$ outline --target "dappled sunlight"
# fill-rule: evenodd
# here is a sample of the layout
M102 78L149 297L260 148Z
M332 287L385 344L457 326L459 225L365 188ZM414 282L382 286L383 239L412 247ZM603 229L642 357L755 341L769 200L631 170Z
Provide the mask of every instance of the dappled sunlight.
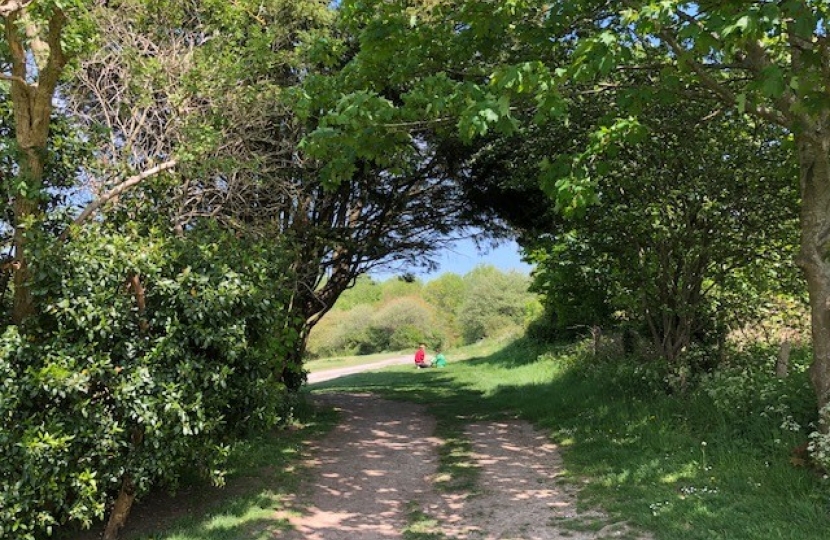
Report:
M556 529L550 526L549 519L556 517L568 517L576 514L574 493L556 482L561 463L555 446L525 422L488 422L469 425L466 431L473 444L473 459L481 469L480 487L484 495L468 502L466 513L481 512L488 516L489 528L486 538L512 537L517 534L528 540L558 537Z
M437 469L437 448L441 441L432 436L435 421L414 405L382 401L367 395L352 396L345 400L323 395L320 400L337 406L346 419L330 435L328 444L322 444L315 449L313 461L309 461L315 479L309 487L314 493L309 505L288 520L296 530L279 538L325 539L356 538L376 539L399 538L405 525L406 504L424 497L430 490L429 478Z
M661 483L673 485L683 480L689 480L697 477L699 472L699 465L696 463L687 463L679 470L664 474L658 479Z
M760 451L744 451L741 439L733 441L735 430L720 425L722 419L697 399L666 396L659 384L653 388L636 373L629 374L616 363L569 370L560 355L541 355L512 347L473 359L459 361L443 372L417 372L399 367L388 371L351 376L315 387L313 392L373 390L388 398L430 404L430 410L454 429L440 431L448 438L441 450L450 465L431 479L439 489L472 489L471 497L440 495L436 502L420 507L426 518L436 520L441 533L454 540L496 538L534 538L529 530L503 533L487 525L494 520L520 521L522 511L539 506L557 532L537 532L535 538L585 538L637 537L643 534L610 522L607 515L578 511L574 502L578 490L582 504L607 508L613 515L634 518L632 525L658 529L665 538L681 538L691 525L700 530L730 530L735 538L766 538L765 528L783 532L782 539L791 531L813 531L813 524L827 522L824 509L786 499L781 491L805 494L815 487L810 477L796 484L788 480L794 476L784 455L765 462ZM552 433L559 447L567 447L568 469L562 468L550 450L546 436L520 443L513 418L531 419L541 431ZM535 458L521 451L526 448L541 452L542 469L533 468ZM471 424L465 435L476 444L467 446L455 430L463 430L463 424ZM535 481L516 480L519 472L538 475ZM751 522L735 514L759 516ZM737 428L741 434L748 428L741 422ZM547 384L535 384L549 375Z
M565 520L585 520L587 515L602 525L595 531L564 531L571 540L587 540L605 537L605 517L596 513L577 512L575 487L559 480L563 474L558 448L526 422L517 420L477 421L467 425L463 438L471 441L469 450L458 447L451 450L462 453L463 466L479 470L478 481L463 490L443 493L436 490L436 484L445 473L438 472L439 449L447 450L446 442L434 436L436 423L423 406L402 402L387 401L368 394L323 394L317 398L342 413L342 423L312 449L314 458L307 461L312 478L307 485L306 496L295 499L292 509L283 514L292 528L273 535L278 540L381 540L406 538L414 534L456 540L495 540L499 539L546 540L564 537L558 524Z

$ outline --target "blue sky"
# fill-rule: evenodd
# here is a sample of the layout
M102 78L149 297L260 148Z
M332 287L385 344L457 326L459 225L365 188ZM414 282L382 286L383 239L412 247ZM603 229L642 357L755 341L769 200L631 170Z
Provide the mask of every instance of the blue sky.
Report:
M515 270L528 274L533 267L521 261L518 245L512 241L504 243L496 248L486 248L484 254L479 253L473 240L463 240L456 243L454 249L446 249L435 258L440 266L436 272L428 274L418 273L418 277L426 281L447 272L453 272L462 276L477 266L484 264L492 265L504 271ZM398 274L379 273L372 276L382 281Z
M518 245L513 240L496 248L487 249L485 254L478 253L476 246L471 240L465 240L457 243L453 250L445 250L438 260L440 267L436 275L446 272L452 272L462 275L468 272L478 265L483 264L492 265L502 270L517 270L528 274L532 267L521 261Z

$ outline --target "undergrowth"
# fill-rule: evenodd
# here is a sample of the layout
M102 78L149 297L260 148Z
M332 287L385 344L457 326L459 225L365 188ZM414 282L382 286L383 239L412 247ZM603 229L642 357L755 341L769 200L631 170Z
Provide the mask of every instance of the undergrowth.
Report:
M293 415L288 425L266 432L254 433L234 446L229 456L227 486L218 488L195 476L190 476L177 494L153 493L137 504L122 536L123 540L263 540L275 538L290 527L284 514L288 511L287 498L297 493L308 471L300 464L309 441L321 437L333 427L337 420L337 412L330 410L316 410L301 395L293 403ZM94 531L77 532L59 531L58 540L75 540L101 537Z

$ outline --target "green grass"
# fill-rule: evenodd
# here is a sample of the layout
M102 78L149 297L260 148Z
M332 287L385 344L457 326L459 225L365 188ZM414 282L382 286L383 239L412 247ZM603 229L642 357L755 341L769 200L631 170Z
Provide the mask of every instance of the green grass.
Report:
M422 511L418 502L414 501L410 501L407 505L407 524L402 535L405 540L443 540L447 538L440 530L440 523L436 520L430 517Z
M411 355L414 359L415 347L410 350L396 351L357 356L339 356L309 360L305 362L304 368L312 373L322 371L349 367L376 362L391 358ZM471 345L451 349L444 351L451 362L489 355L500 349L515 338L511 336L507 336L497 340L487 340ZM435 351L428 351L428 355L432 355Z
M450 436L443 454L442 470L452 478L447 483L463 489L475 482L475 469L466 466L460 428L467 422L511 416L523 417L549 433L564 450L566 475L585 483L580 498L581 508L601 506L614 518L653 532L658 540L827 539L830 528L830 488L827 481L807 469L793 467L789 460L790 449L800 442L796 436L776 432L769 419L747 418L736 421L725 417L701 396L681 397L643 390L635 377L619 375L620 369L612 363L592 369L574 370L574 348L562 346L543 356L539 347L520 341L497 352L450 365L446 370L411 370L409 366L389 368L381 372L355 375L313 386L313 391L372 391L389 398L427 404L439 422L439 435Z
M780 432L775 421L756 417L726 416L699 396L677 397L658 392L630 372L622 362L583 366L572 346L545 348L520 340L514 343L486 344L449 352L450 367L440 370L414 370L409 366L394 366L378 372L358 374L311 386L309 392L372 391L387 398L425 404L438 421L438 436L445 439L436 487L449 491L474 491L479 471L471 463L469 442L463 436L465 424L487 419L524 418L551 435L564 451L565 477L582 485L579 509L602 508L609 514L607 523L627 522L636 528L651 531L656 540L756 540L760 539L825 540L830 529L830 483L811 471L790 465L790 449L804 438ZM237 448L232 459L229 486L238 486L212 504L195 510L172 527L126 540L266 540L288 527L273 511L283 508L286 496L297 491L305 473L298 465L306 440L326 432L337 419L331 411L300 410L296 428L256 438ZM408 523L402 534L408 540L441 539L440 525L413 504L408 507ZM591 515L554 521L564 536L602 529L606 522ZM634 538L629 531L620 538Z
M315 411L304 403L297 406L295 422L291 427L251 438L236 447L230 457L227 489L222 490L206 486L195 486L198 500L189 502L196 507L162 530L131 535L131 540L268 540L274 538L275 534L289 527L287 520L278 516L274 511L285 510L286 497L297 492L305 473L299 463L308 440L320 437L335 425L338 416L332 411Z

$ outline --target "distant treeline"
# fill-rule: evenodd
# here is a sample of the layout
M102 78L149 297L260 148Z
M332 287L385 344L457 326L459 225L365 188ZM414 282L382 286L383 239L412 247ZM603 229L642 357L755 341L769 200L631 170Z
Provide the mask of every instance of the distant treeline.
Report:
M314 328L309 338L308 354L316 357L343 354L368 354L414 348L422 341L431 349L473 343L480 340L523 330L530 321L541 313L542 309L536 294L527 291L531 281L528 275L513 271L503 272L493 266L481 265L463 276L449 272L426 282L401 276L379 282L367 276L361 277L353 288L343 294L331 312Z

